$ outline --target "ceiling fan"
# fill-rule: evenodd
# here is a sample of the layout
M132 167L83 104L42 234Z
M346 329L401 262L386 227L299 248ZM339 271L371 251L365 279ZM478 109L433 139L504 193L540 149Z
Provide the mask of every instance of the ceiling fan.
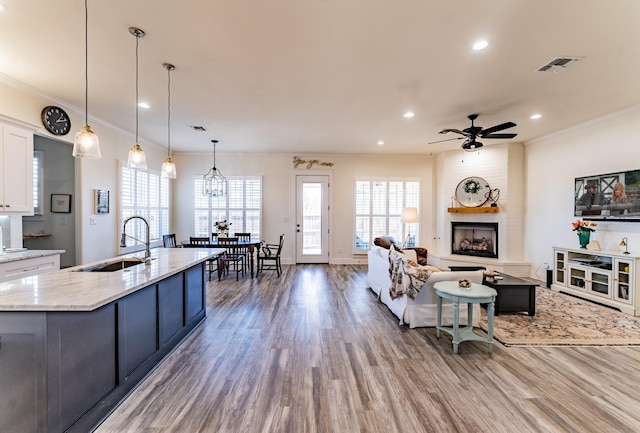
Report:
M471 122L471 126L462 130L456 129L443 129L438 133L443 134L455 133L461 135L461 137L431 142L429 144L437 143L447 141L465 139L465 141L461 147L467 151L473 151L480 148L484 145L476 139L478 138L497 139L508 139L513 138L518 134L514 133L496 133L499 131L517 126L512 122L507 122L488 128L483 128L479 126L475 126L474 122L477 118L479 114L472 114L467 117Z

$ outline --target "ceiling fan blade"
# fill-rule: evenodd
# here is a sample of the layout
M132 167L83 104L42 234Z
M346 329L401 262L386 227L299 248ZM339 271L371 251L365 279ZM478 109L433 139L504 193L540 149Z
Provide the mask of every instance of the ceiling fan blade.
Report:
M466 137L455 137L457 138L453 138L436 141L428 142L428 144L432 144L437 143L450 141L464 139L468 138Z
M483 135L483 138L492 139L508 139L513 138L518 135L515 133L499 133L495 134Z
M489 128L483 129L478 135L481 137L485 137L489 134L513 127L517 126L515 123L511 122L506 122Z
M467 133L464 131L457 129L444 129L439 132L441 134L447 134L452 132L455 133L467 136Z

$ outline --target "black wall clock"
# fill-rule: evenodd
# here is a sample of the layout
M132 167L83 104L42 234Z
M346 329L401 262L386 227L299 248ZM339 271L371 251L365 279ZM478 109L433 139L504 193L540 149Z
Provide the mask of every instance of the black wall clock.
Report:
M62 108L54 106L47 106L42 110L41 119L44 127L51 133L55 135L65 135L70 132L71 124L70 119L67 113Z

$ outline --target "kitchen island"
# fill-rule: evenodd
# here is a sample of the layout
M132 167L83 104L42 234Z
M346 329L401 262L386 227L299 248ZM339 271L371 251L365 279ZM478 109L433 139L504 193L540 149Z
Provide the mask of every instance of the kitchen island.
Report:
M137 253L103 261L0 283L0 388L3 397L0 401L0 429L3 433L24 432L89 432L172 350L206 317L206 294L205 261L225 251L221 249L203 249L159 248L153 250L149 264L139 263L144 253ZM112 271L113 262L126 262L130 267Z

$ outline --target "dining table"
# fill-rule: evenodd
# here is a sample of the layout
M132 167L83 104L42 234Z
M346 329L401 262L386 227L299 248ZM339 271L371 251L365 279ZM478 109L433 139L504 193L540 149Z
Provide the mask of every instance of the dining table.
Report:
M255 251L261 244L263 240L257 239L246 239L231 243L222 243L217 240L212 239L206 244L191 244L190 240L181 241L181 247L198 248L223 248L227 250L237 248L248 248L250 259L249 261L251 278L254 278L254 261Z

